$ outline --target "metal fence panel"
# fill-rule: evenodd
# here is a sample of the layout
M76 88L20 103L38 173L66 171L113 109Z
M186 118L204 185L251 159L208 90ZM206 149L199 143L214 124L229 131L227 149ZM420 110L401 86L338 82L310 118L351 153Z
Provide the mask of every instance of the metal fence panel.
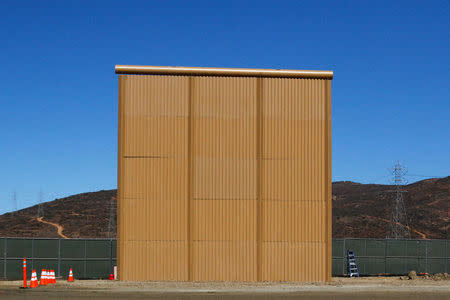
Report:
M415 271L420 273L419 268L419 262L417 258L418 257L408 257L404 259L405 266L406 272L409 272L411 270L415 270Z
M116 240L112 240L112 258L116 258L117 256L117 242Z
M370 275L383 274L385 265L384 264L384 258L368 257L360 257L362 258L357 258L358 268L361 276L362 275Z
M87 240L86 243L86 254L88 258L109 258L111 254L110 247L110 241L108 240Z
M62 240L61 241L61 258L84 258L85 256L85 240L79 240L75 239L75 240L64 239Z
M37 240L33 240L34 245L33 246L33 257L42 258L52 258L57 259L59 250L58 247L58 240L54 239L35 239Z
M6 251L5 244L6 238L2 238L4 239L0 239L0 278L2 278L6 279L6 254L5 249Z
M5 265L6 260L3 259L3 256L0 260L0 279L6 279L6 263Z
M365 240L357 239L346 239L345 241L345 245L346 249L345 250L351 250L356 254L360 256L365 256L366 254L366 249ZM346 255L346 251L345 251L344 255Z
M9 258L19 258L32 257L32 240L30 239L22 239L10 238L12 239L8 239L7 244L6 250L8 259Z
M111 273L111 269L110 262L109 260L89 260L87 263L87 267L86 271L87 277L92 278L104 278L109 274Z
M427 249L428 241L424 240L419 240L418 243L418 256L421 257L426 257L427 255Z
M6 262L6 277L7 279L16 280L21 278L22 276L22 259L7 259ZM27 275L28 277L31 273L27 268Z
M446 259L442 258L429 258L428 261L428 273L443 273L445 269L446 261Z
M55 272L57 272L58 264L58 260L56 259L34 259L32 260L33 264L33 268L35 269L37 273L39 278L40 278L41 272L42 269L46 269L55 270ZM22 272L20 269L20 274L22 274ZM29 271L27 267L27 273Z
M389 274L395 275L406 274L408 273L405 266L404 258L396 257L387 257L386 260L386 273Z
M332 245L332 256L333 258L337 257L342 258L344 255L345 257L344 248L344 240L342 239L334 239Z
M61 276L64 278L68 278L70 268L73 268L72 269L75 279L81 279L88 278L88 277L85 271L85 261L83 260L73 260L61 259Z
M433 258L441 258L445 257L446 247L446 241L444 240L430 240L432 241L428 241L428 257Z
M1 238L0 241L0 258L2 258L3 260L4 256L4 248L5 240L6 240L5 238Z
M391 257L401 257L406 255L406 241L404 240L387 240L386 243L386 256Z
M345 263L345 259L343 258L333 258L332 261L332 274L336 274L343 275L345 272L344 267Z
M107 278L109 274L113 273L113 266L117 265L116 258L117 244L115 239L36 239L0 238L0 279L22 279L22 258L27 257L27 275L30 279L32 269L36 270L39 276L43 268L55 270L57 276L68 278L69 268L73 269L74 275L76 279ZM334 239L332 253L332 276L343 276L347 274L347 265L346 250L354 250L361 275L376 275L380 274L403 275L414 269L419 273L441 273L449 271L449 240L400 240L366 239Z
M386 244L385 240L366 240L366 254L367 256L378 257L383 257L385 256Z
M425 258L419 258L418 261L418 268L417 272L421 273L425 273L428 272L427 265L427 259Z

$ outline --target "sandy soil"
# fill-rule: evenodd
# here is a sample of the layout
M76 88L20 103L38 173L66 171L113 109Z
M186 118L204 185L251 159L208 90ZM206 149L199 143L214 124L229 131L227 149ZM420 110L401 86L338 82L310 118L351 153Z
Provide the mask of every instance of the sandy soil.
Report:
M400 279L400 277L369 277L367 278L334 278L331 283L227 283L211 282L206 283L180 282L143 282L145 283L92 280L79 280L72 283L60 280L55 285L24 290L18 288L22 285L20 281L0 281L0 299L60 299L68 298L73 299L90 297L97 299L115 299L119 298L126 299L339 299L406 299L410 300L421 299L450 299L450 280L438 280L419 278L415 280Z
M36 220L39 222L53 226L57 229L57 232L59 236L65 239L69 238L63 234L64 227L56 223L51 222L43 220L43 217L38 217Z

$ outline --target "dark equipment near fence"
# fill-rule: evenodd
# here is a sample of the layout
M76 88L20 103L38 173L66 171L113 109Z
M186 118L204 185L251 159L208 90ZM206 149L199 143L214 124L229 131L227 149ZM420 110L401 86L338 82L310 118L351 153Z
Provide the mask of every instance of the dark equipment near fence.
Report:
M71 266L76 279L108 279L116 264L116 239L67 239L15 238L0 238L0 279L16 280L22 278L23 258L27 257L27 277L30 278L32 269L50 268L55 270L56 276L66 278ZM448 273L450 269L450 240L438 240L362 239L333 239L333 276L348 276L347 265L347 250L350 249L358 254L358 270L360 275L364 276L385 274L390 275L407 275L412 269L419 273Z

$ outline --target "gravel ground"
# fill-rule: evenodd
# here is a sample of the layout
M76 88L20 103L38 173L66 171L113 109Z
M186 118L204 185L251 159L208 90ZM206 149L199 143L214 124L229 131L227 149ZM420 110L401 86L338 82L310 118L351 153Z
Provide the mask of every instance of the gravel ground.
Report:
M420 278L413 280L408 280L404 277L364 277L362 278L335 278L329 283L244 283L236 282L232 283L210 282L126 282L99 280L78 280L72 283L60 280L56 284L35 289L21 290L21 281L0 281L0 299L79 299L88 297L98 299L238 299L349 299L407 299L411 300L420 299L443 299L450 300L450 279L439 280Z

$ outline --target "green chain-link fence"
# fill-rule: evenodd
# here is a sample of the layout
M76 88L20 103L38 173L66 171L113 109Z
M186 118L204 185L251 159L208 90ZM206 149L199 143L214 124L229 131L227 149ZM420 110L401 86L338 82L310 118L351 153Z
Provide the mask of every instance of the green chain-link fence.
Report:
M116 239L54 239L0 238L0 278L12 280L22 278L22 259L27 257L27 266L28 278L30 278L32 269L36 269L39 273L42 268L55 270L56 276L67 277L71 267L76 278L81 279L107 278L109 274L113 272L113 267L116 263ZM449 240L401 240L379 239L333 239L332 270L333 276L347 276L347 267L346 250L354 250L359 270L361 275L375 275L382 274L401 275L413 270L418 272L439 273L449 272L450 258Z

